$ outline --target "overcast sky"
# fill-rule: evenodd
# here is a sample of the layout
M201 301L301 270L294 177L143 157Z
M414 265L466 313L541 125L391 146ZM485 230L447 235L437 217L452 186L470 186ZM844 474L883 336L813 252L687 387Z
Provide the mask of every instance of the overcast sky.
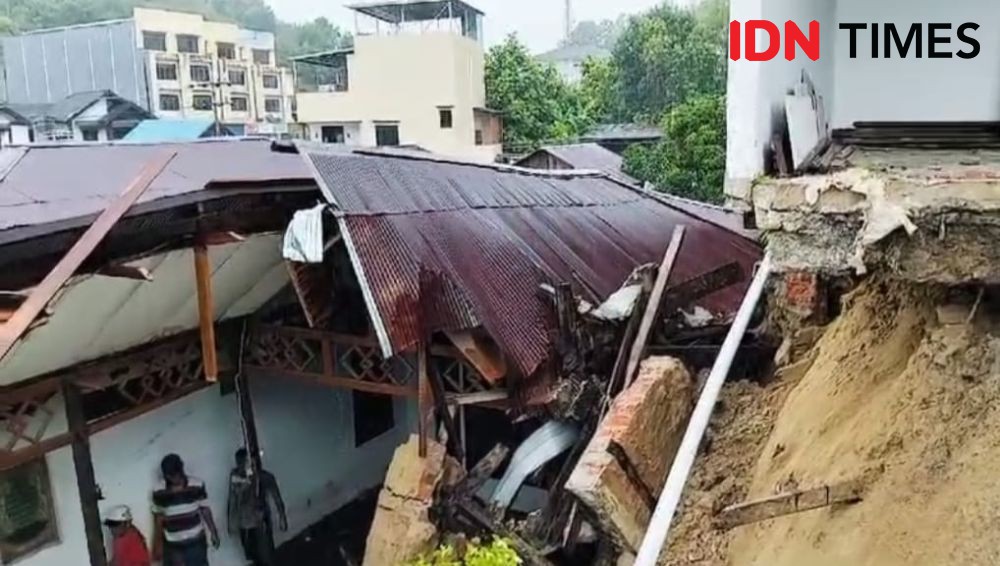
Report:
M509 33L516 32L533 51L540 52L554 47L562 35L563 25L564 0L465 0L486 13L485 27L487 45L500 41ZM357 0L267 0L281 19L292 21L302 21L324 16L344 28L353 31L354 21L352 13L342 6L357 3ZM658 4L664 0L573 0L575 21L613 19L622 14L630 14L642 11ZM693 0L676 0L685 4Z

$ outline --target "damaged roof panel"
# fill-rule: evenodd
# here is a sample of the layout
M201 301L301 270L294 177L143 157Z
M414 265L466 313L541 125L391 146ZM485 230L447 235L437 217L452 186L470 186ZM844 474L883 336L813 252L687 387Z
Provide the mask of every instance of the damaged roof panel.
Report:
M465 164L436 159L319 152L303 149L327 197L339 208L340 223L365 292L369 309L386 355L411 349L436 331L484 326L524 376L532 374L551 354L555 328L550 305L540 290L542 284L570 283L581 297L603 299L616 291L638 265L660 262L674 227L682 223L690 229L671 280L678 283L736 261L744 270L743 282L709 296L701 304L716 313L731 314L738 306L754 262L760 258L760 247L746 239L666 205L637 190L599 174L543 173L506 167Z
M270 141L261 139L219 140L173 144L106 144L39 146L2 150L0 156L11 155L9 167L0 166L0 243L7 243L62 229L86 225L88 219L100 213L139 172L146 162L167 149L177 150L178 155L155 181L128 215L134 215L177 204L173 197L186 197L195 201L216 199L233 194L233 190L205 189L209 185L219 182L267 183L286 182L290 184L311 183L312 179L302 161L294 156L270 151Z

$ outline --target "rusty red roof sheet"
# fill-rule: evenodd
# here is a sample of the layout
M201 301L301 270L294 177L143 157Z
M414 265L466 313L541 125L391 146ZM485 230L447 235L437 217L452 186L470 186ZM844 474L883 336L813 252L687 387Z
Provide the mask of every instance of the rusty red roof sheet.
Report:
M328 199L335 205L342 231L363 288L371 317L386 355L412 349L435 332L483 326L524 375L531 375L551 354L555 328L550 304L540 291L541 284L571 283L578 294L604 299L619 288L637 266L660 262L676 225L685 224L689 229L671 280L676 284L736 261L742 266L745 281L707 297L702 304L719 314L737 310L754 264L762 256L758 246L745 238L662 203L642 192L601 174L547 173L506 167L466 164L409 156L335 154L302 149Z
M138 173L146 162L166 148L176 149L178 155L128 214L133 215L177 204L181 201L202 201L232 195L234 190L205 188L214 183L227 182L231 185L286 182L290 184L314 183L312 177L302 160L296 156L271 151L269 141L261 139L232 139L170 144L98 144L24 147L0 150L0 244L59 230L84 225L108 205Z

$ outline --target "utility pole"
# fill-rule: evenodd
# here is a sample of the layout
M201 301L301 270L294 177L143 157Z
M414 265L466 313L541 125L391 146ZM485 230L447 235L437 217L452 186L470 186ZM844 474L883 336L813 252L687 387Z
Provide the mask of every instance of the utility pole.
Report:
M565 39L569 41L574 26L573 17L572 0L565 0Z

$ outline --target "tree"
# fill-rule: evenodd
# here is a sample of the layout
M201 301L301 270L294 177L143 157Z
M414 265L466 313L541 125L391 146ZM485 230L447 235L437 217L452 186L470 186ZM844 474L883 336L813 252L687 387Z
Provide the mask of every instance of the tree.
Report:
M719 203L723 200L723 187L725 167L726 132L726 108L724 96L711 94L699 96L677 106L669 112L663 120L664 140L653 146L632 146L625 153L625 171L641 181L653 183L657 190L701 201Z
M706 94L720 94L724 92L726 63L724 47L717 30L699 21L694 12L667 3L640 16L633 17L614 48L614 63L618 75L617 86L621 102L621 110L627 114L618 118L642 121L655 121L672 107L694 97Z
M610 59L589 58L583 62L582 76L579 86L585 113L590 120L596 122L612 121L617 116L624 113L620 109L618 93L618 80L617 69Z
M569 139L579 136L589 124L580 95L575 89L566 84L552 65L544 65L535 60L516 36L511 35L501 44L490 49L486 58L486 87L487 103L490 108L501 111L504 116L504 143L516 151L526 151L536 148L545 142Z

